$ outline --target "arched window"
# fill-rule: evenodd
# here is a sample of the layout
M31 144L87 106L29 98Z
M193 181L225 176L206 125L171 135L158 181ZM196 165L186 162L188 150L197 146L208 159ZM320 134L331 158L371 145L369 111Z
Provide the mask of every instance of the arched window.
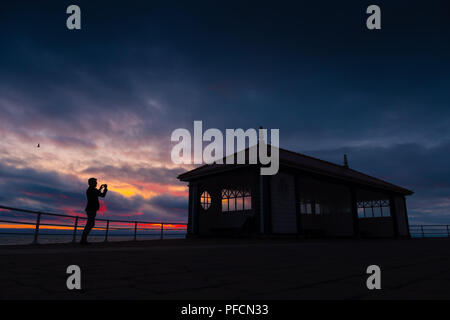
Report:
M211 198L210 194L206 191L204 191L201 195L201 205L205 211L206 210L210 208L209 207L211 206Z

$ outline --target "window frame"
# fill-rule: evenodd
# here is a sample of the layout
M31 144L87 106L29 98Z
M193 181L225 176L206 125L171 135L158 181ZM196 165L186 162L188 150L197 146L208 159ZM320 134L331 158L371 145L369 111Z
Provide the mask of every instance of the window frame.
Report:
M379 200L361 200L357 201L358 218L362 219L367 218L381 218L392 217L390 207L390 203L389 199L381 199ZM363 215L360 215L360 212L363 212ZM386 211L387 208L387 213Z
M225 188L221 190L221 209L222 213L243 212L247 212L252 210L252 198L250 189L246 188L242 189L243 188Z

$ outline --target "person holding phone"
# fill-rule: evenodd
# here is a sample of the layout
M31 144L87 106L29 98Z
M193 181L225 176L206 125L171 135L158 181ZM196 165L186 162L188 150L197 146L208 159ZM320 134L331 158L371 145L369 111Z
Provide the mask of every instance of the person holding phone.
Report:
M89 233L94 226L95 222L96 214L100 207L99 201L98 197L105 197L108 190L106 184L102 184L98 190L97 187L97 178L91 178L87 181L89 186L86 192L87 200L87 204L85 209L88 219L82 234L81 242L79 243L83 245L88 244L87 239Z

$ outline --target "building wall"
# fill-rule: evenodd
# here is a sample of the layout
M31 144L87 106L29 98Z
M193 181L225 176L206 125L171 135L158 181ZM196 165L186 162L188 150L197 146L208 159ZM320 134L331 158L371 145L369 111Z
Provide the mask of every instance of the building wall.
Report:
M353 237L353 219L351 209L351 205L350 188L346 185L342 185L338 183L332 183L309 177L299 176L299 199L301 225L305 236ZM304 206L309 205L309 208Z
M393 237L394 235L393 222L391 217L378 217L374 218L369 218L359 219L359 225L360 233L362 237Z
M348 186L324 182L317 179L304 177L297 172L287 171L280 171L277 175L271 176L270 183L270 222L271 224L269 233L276 234L293 234L302 232L307 236L317 236L348 237L353 236L353 219L351 211L350 198L350 192ZM317 210L308 214L302 213L301 204L302 199L306 199L315 205L318 204ZM298 191L295 187L296 183L295 179L297 179ZM297 228L299 222L301 231ZM321 211L318 206L322 206Z
M191 183L189 183L188 187L189 191L188 206L188 217L187 234L190 235L194 234L192 215L193 214L192 207L193 186L193 184Z
M333 213L335 214L323 215L312 215L302 214L301 217L304 231L306 236L311 235L317 236L338 237L349 237L353 236L353 221L351 213Z
M239 234L246 223L247 219L251 218L253 223L257 224L255 213L257 211L259 199L257 195L258 184L256 179L255 170L241 169L200 179L192 182L191 205L194 209L192 213L192 217L193 224L197 223L197 229L194 233L200 235L230 235ZM250 189L252 198L252 210L222 212L222 189L238 189L240 188L246 188ZM211 196L211 205L209 209L204 210L200 203L200 197L203 191L207 191ZM198 193L194 192L197 187Z
M295 191L295 177L291 174L279 172L278 174L271 176L270 183L270 190L271 222L271 232L275 234L293 234L297 233L297 227Z
M395 205L395 209L397 218L398 234L398 235L402 237L406 237L409 236L408 224L406 211L404 197L400 196L396 196L395 198L394 196Z

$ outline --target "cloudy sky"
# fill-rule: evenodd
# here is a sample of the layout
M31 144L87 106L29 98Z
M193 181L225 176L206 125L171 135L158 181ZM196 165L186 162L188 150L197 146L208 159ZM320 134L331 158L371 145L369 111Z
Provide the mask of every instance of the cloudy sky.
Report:
M365 28L366 10L371 1L317 1L315 5L294 1L129 1L120 4L113 1L16 1L12 4L0 3L0 204L66 213L83 213L85 199L86 179L92 176L109 185L110 192L101 213L110 217L126 216L146 220L185 221L187 212L187 187L175 177L186 169L170 162L171 132L178 127L192 129L194 120L202 120L205 128L279 128L281 147L340 163L344 152L348 154L350 167L414 190L415 194L407 199L411 223L450 223L450 79L450 4L445 1L376 1L382 11L382 30L370 31ZM82 30L70 31L66 28L66 7L74 3L81 7Z

